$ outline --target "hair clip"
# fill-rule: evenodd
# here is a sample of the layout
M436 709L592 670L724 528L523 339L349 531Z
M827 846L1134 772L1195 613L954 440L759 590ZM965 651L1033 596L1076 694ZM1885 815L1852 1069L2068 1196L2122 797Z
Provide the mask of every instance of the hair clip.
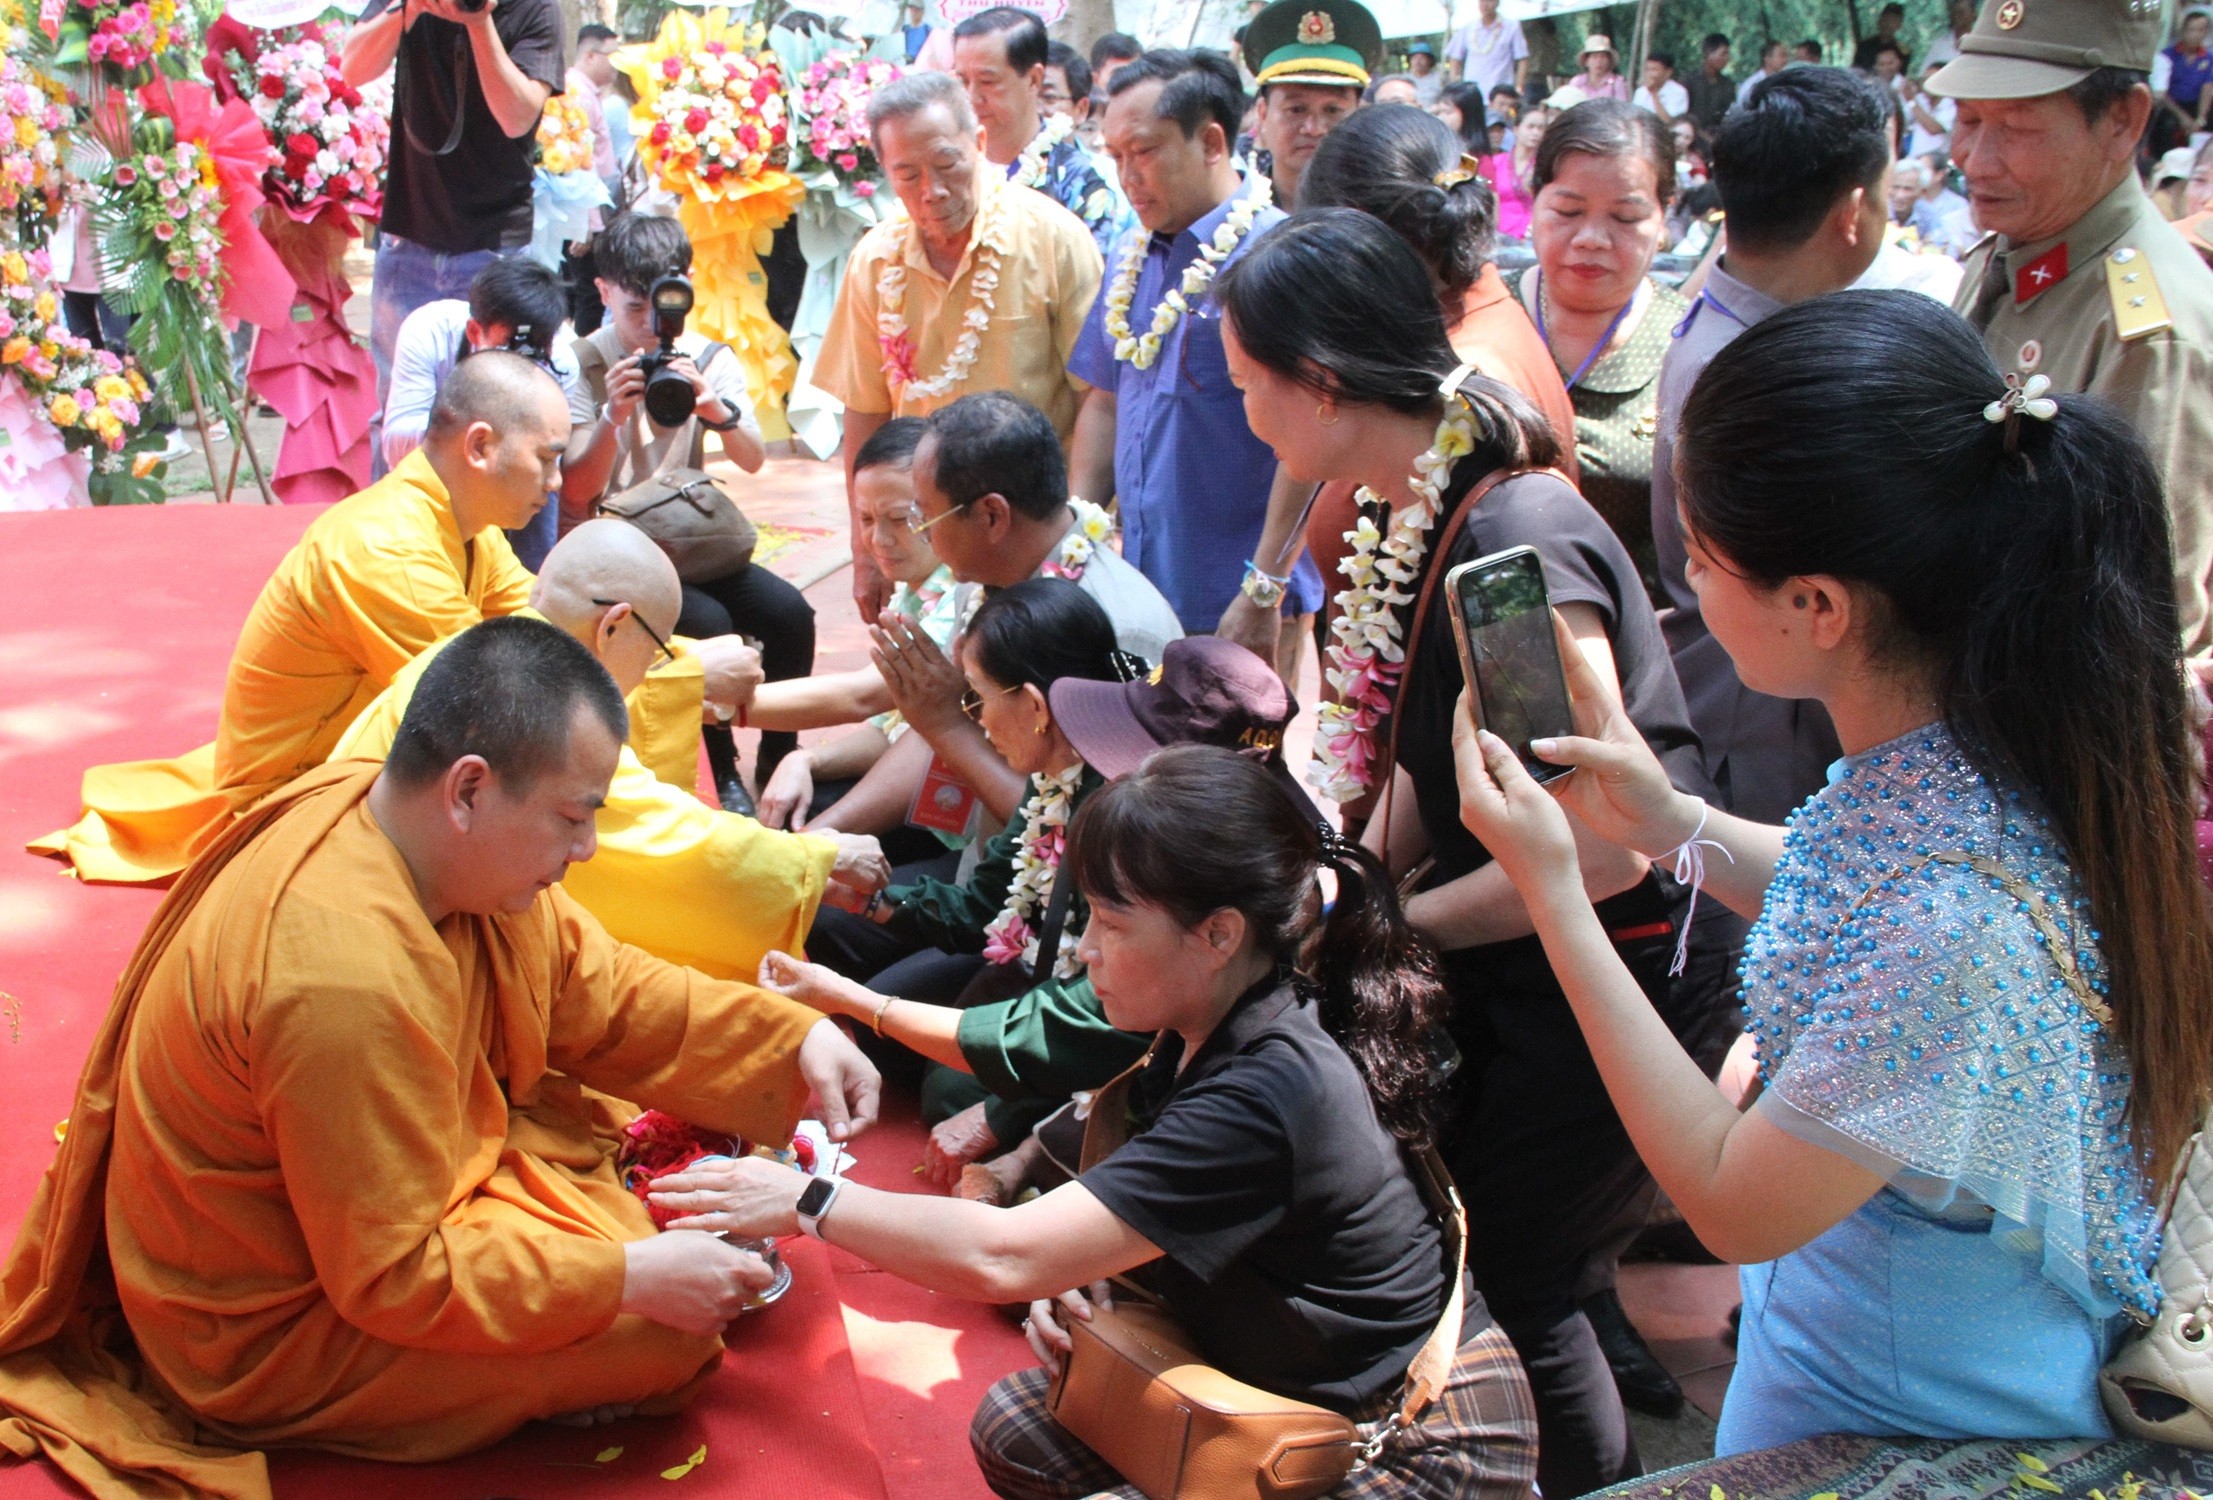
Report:
M1146 659L1133 653L1117 648L1110 653L1109 662L1122 685L1146 679L1152 668Z
M1335 826L1325 820L1318 820L1318 825L1323 858L1328 863L1352 863L1357 861L1358 853L1356 846Z
M1481 162L1471 154L1463 153L1455 166L1436 173L1432 178L1433 184L1448 191L1453 187L1472 180L1482 172Z
M2005 375L2006 392L1982 410L1986 422L2005 425L2004 450L2009 454L2017 451L2019 418L2024 414L2039 421L2050 421L2059 411L2058 403L2045 395L2052 383L2048 376L2037 374L2023 377L2018 371Z

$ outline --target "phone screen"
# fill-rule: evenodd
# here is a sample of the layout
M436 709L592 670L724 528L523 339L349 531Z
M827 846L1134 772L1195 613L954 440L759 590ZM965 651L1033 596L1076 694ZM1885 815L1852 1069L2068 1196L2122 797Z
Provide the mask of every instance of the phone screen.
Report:
M1573 723L1539 557L1533 548L1520 548L1456 568L1451 576L1468 672L1483 726L1507 742L1537 781L1547 781L1567 773L1570 768L1536 760L1528 750L1531 739L1573 734Z

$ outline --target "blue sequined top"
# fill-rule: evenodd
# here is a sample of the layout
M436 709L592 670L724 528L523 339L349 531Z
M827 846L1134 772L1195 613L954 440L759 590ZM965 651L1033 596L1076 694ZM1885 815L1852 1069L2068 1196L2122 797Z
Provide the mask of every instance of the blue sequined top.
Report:
M1745 949L1743 994L1766 1088L1819 1134L1887 1176L1891 1188L1928 1213L1987 1204L1998 1240L2040 1262L2042 1273L2094 1316L2156 1312L2156 1215L2123 1120L2131 1071L2104 1027L2078 1002L2026 907L2001 881L1963 865L1918 861L1955 851L1993 861L2040 896L2071 941L2081 974L2101 997L2107 989L2087 903L2052 830L2030 797L1985 781L1944 727L1935 724L1838 763L1829 785L1791 816L1775 877Z

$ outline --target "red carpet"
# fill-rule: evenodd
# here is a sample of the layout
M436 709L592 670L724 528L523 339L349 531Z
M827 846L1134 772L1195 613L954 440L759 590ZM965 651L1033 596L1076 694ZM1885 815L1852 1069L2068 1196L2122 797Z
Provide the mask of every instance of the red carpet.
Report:
M0 594L10 605L0 636L0 1079L0 1234L11 1240L67 1111L82 1056L158 892L81 885L21 846L77 817L79 774L90 764L178 753L213 737L225 666L239 626L268 573L317 512L315 507L159 507L0 516ZM691 1410L679 1418L629 1421L583 1434L535 1424L490 1451L447 1464L404 1468L312 1455L281 1455L273 1466L283 1500L362 1496L463 1497L654 1494L822 1500L968 1500L987 1495L967 1450L966 1423L985 1386L1031 1359L1013 1325L993 1310L936 1296L806 1240L787 1246L796 1284L784 1301L732 1329L729 1358ZM895 1108L893 1119L858 1143L859 1181L911 1189L921 1136L908 1108ZM0 1498L73 1495L76 1490L39 1465L0 1466ZM816 592L818 610L844 609L841 577ZM705 1447L705 1460L665 1488L665 1477Z

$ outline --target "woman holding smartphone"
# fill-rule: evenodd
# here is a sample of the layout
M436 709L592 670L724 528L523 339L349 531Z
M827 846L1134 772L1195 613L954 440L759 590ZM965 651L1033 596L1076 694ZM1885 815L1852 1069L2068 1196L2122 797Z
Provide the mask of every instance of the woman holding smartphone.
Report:
M2131 1319L2156 1311L2157 1191L2204 1112L2213 1035L2213 926L2194 860L2194 745L2178 648L2167 514L2157 474L2128 424L2098 404L2003 382L1968 324L1916 293L1846 292L1779 312L1715 357L1686 404L1677 454L1690 580L1713 631L1750 687L1827 706L1847 754L1782 829L1716 812L1672 782L1602 679L1570 660L1578 734L1536 746L1545 759L1583 769L1543 791L1496 741L1459 729L1462 814L1521 889L1631 1136L1690 1225L1716 1253L1743 1263L1743 1324L1717 1445L1724 1455L1824 1432L2035 1438L2107 1437L2095 1376ZM1744 1001L1759 1043L1763 1091L1741 1114L1716 1095L1647 1013L1632 976L1598 943L1576 865L1584 828L1651 855L1701 840L1710 894L1750 915ZM1869 487L1864 455L1912 433L1911 461Z
M1632 720L1689 792L1704 791L1698 749L1656 619L1626 549L1598 515L1556 472L1557 441L1525 397L1458 365L1424 264L1389 227L1356 210L1306 210L1272 232L1219 278L1226 355L1251 425L1298 482L1352 479L1365 485L1360 535L1346 561L1331 666L1359 686L1344 707L1326 709L1317 738L1329 794L1345 801L1391 781L1366 840L1387 855L1395 878L1432 858L1406 916L1443 951L1453 1035L1464 1057L1443 1153L1475 1213L1469 1255L1477 1282L1529 1370L1542 1426L1541 1481L1546 1494L1580 1494L1638 1471L1614 1379L1583 1304L1610 1319L1615 1261L1646 1215L1655 1190L1608 1099L1518 893L1459 819L1450 724L1464 680L1440 586L1401 682L1390 663L1414 629L1412 602L1424 580L1459 563L1524 544L1540 550L1547 588L1590 671L1626 694ZM1581 852L1580 874L1613 943L1669 1026L1716 1065L1729 1040L1729 931L1704 921L1692 937L1685 975L1670 977L1688 895L1644 857L1592 837ZM1498 478L1448 535L1448 521L1478 482Z

